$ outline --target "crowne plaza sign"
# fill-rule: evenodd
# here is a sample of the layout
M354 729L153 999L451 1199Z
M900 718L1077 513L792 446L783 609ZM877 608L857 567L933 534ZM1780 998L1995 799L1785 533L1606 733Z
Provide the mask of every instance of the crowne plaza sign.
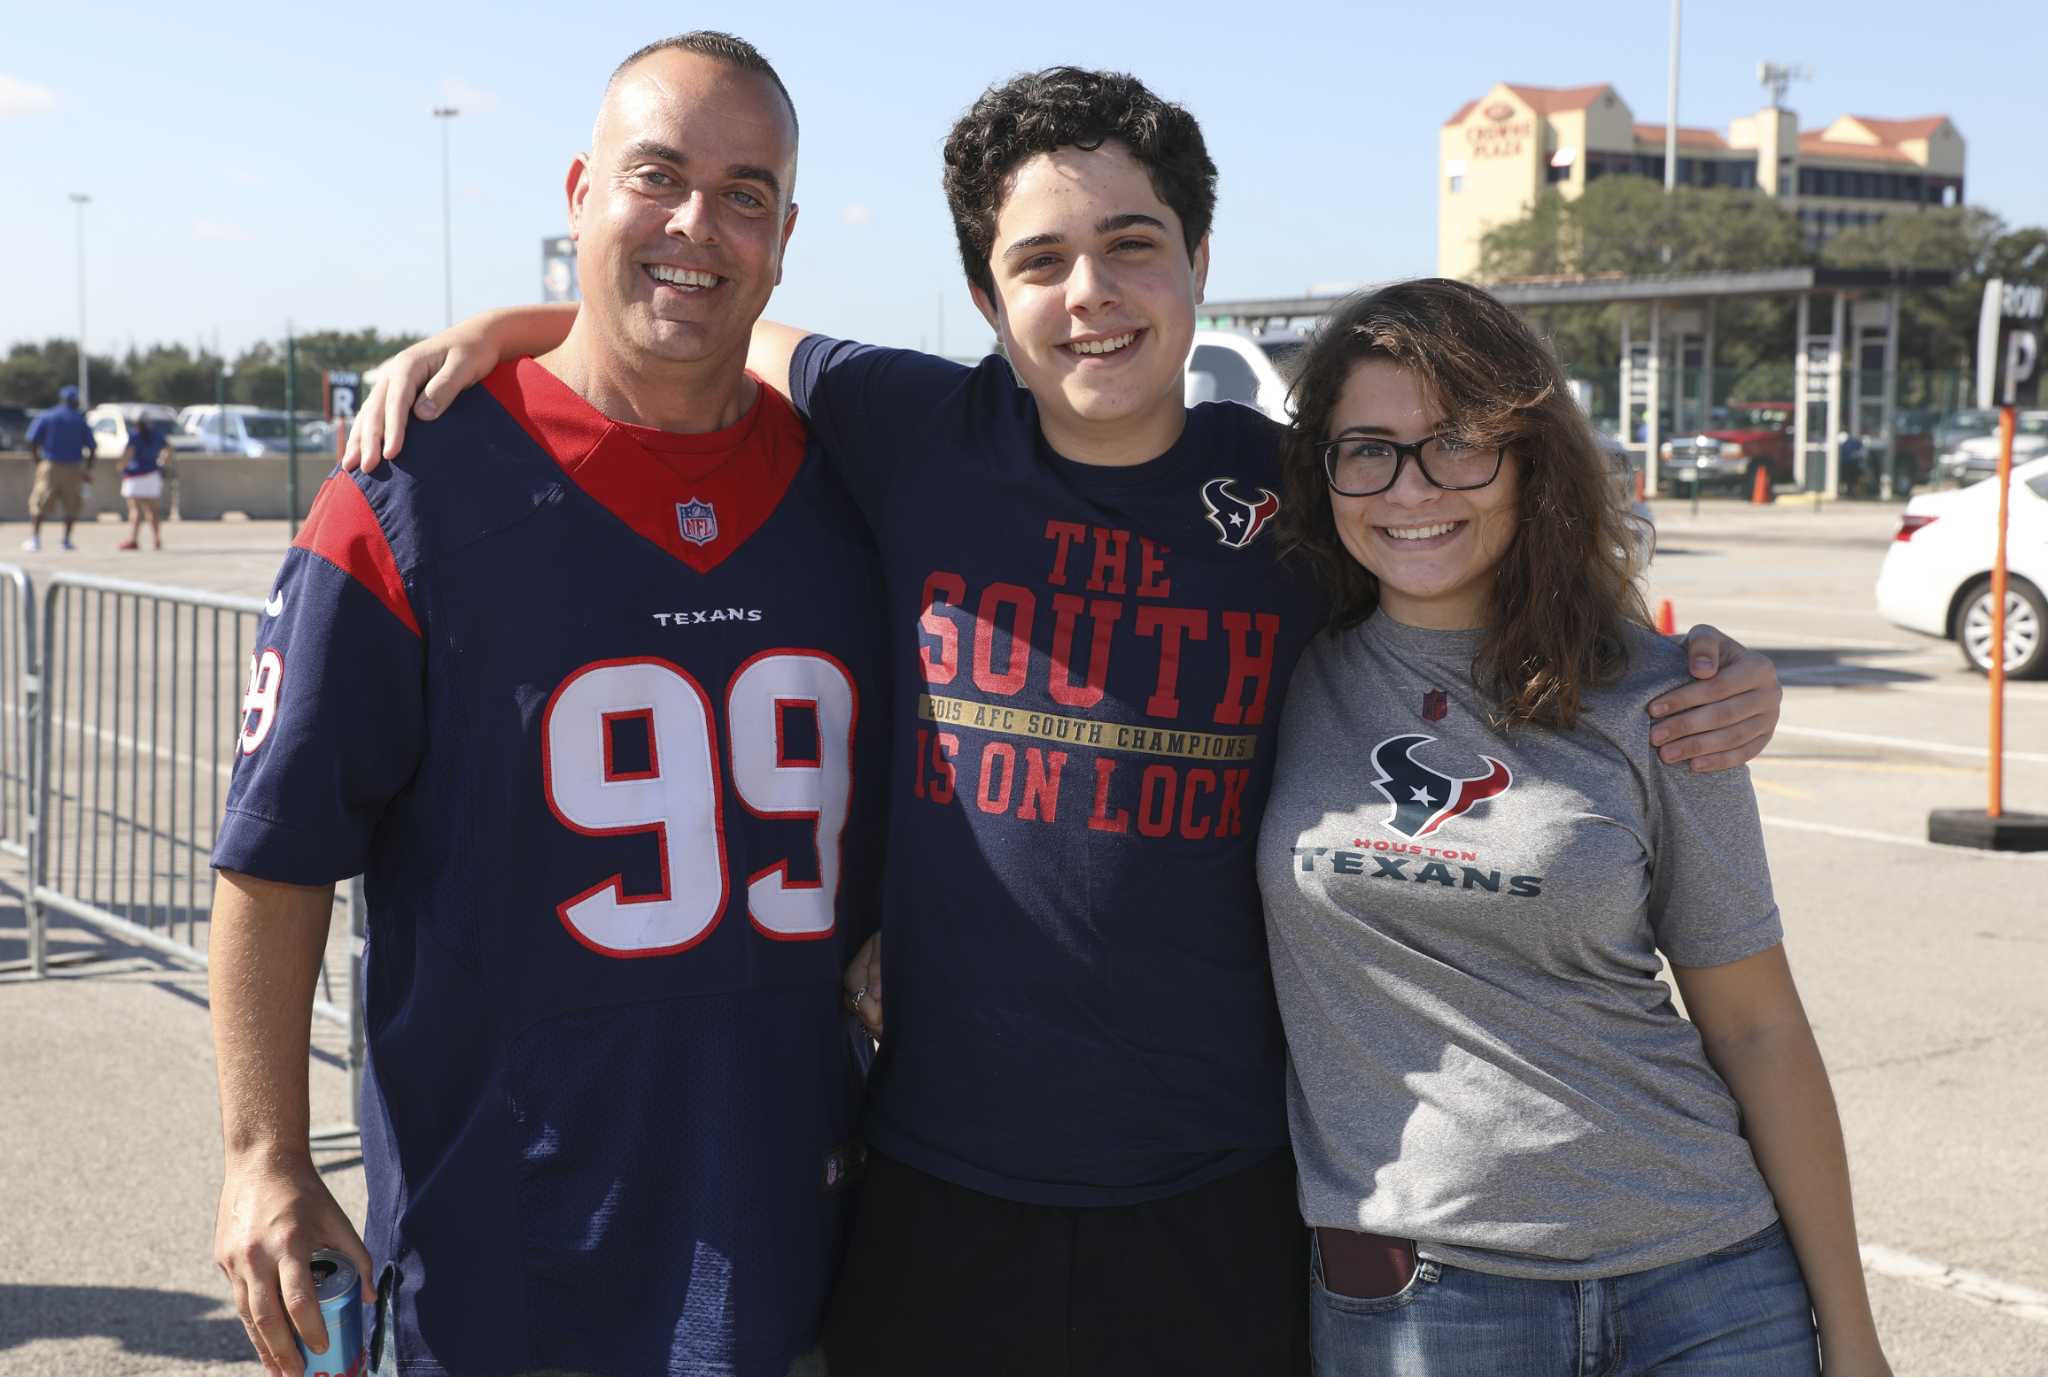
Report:
M1464 131L1470 157L1479 158L1520 156L1524 150L1524 142L1535 134L1534 120L1519 117L1516 106L1504 101L1496 101L1479 110L1465 125Z

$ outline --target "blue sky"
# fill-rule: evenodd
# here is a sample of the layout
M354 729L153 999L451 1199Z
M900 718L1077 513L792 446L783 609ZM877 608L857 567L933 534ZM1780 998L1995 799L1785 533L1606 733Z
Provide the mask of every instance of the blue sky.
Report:
M993 79L1058 62L1131 70L1200 116L1222 175L1209 296L1217 300L1412 275L1433 269L1437 128L1496 79L1556 86L1610 80L1644 122L1664 118L1668 6L1651 0L1582 0L1575 4L1212 3L1010 4L651 3L327 5L218 3L197 7L96 0L89 7L21 0L0 41L1 342L75 333L74 212L66 193L87 192L88 335L96 351L167 339L240 346L299 327L432 329L442 314L440 158L431 105L452 101L456 313L538 297L539 239L563 228L563 174L584 140L608 70L639 43L685 27L727 28L756 42L779 67L804 119L797 236L771 315L813 328L895 344L978 351L988 340L962 285L938 183L938 147L951 120ZM1937 6L1866 0L1848 7L1809 0L1692 0L1685 18L1680 120L1720 128L1765 103L1753 73L1760 59L1808 63L1818 74L1790 97L1806 128L1847 112L1896 117L1947 112L1968 141L1968 197L2019 224L2048 224L2048 120L2039 101L2048 12L2031 0L1953 0Z

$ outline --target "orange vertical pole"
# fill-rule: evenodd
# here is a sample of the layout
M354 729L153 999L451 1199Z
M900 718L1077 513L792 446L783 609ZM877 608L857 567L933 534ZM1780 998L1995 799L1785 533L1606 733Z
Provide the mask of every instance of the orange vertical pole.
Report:
M1994 819L2002 815L2003 700L2005 680L2004 666L2007 580L2007 533L2012 457L2016 425L2016 409L2009 404L2000 410L1998 468L1998 515L1991 589L1992 613L1992 636L1989 654L1990 719L1989 724L1989 797L1987 814Z

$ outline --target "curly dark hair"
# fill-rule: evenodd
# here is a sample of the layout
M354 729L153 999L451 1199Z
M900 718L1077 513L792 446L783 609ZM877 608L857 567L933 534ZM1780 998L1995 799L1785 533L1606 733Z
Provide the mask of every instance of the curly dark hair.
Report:
M1295 416L1281 447L1285 501L1279 521L1284 545L1305 551L1332 592L1333 625L1356 625L1378 605L1378 581L1339 541L1320 453L1341 391L1356 363L1378 357L1411 371L1448 432L1512 450L1520 463L1517 527L1493 578L1487 633L1474 669L1475 682L1496 702L1496 728L1528 724L1569 729L1577 720L1585 688L1613 682L1625 669L1624 626L1651 622L1635 578L1633 548L1615 476L1550 347L1511 311L1479 287L1447 279L1419 279L1354 296L1326 318L1299 359L1290 397Z
M1020 75L987 89L955 124L944 143L944 189L955 226L963 267L969 280L993 298L994 283L990 265L998 214L1017 166L1033 156L1067 146L1093 150L1111 139L1122 143L1146 169L1157 196L1179 216L1190 257L1208 232L1214 216L1217 172L1195 118L1184 107L1162 100L1132 75L1062 66Z

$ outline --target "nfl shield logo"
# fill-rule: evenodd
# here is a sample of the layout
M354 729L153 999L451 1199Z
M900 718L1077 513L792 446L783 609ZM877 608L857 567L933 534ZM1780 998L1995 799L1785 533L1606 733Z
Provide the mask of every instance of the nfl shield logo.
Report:
M687 502L676 504L680 535L683 540L699 546L705 545L717 539L718 528L715 510L713 506L694 497Z
M1425 720L1433 722L1442 720L1447 715L1447 692L1437 689L1426 690L1423 699L1422 714Z

